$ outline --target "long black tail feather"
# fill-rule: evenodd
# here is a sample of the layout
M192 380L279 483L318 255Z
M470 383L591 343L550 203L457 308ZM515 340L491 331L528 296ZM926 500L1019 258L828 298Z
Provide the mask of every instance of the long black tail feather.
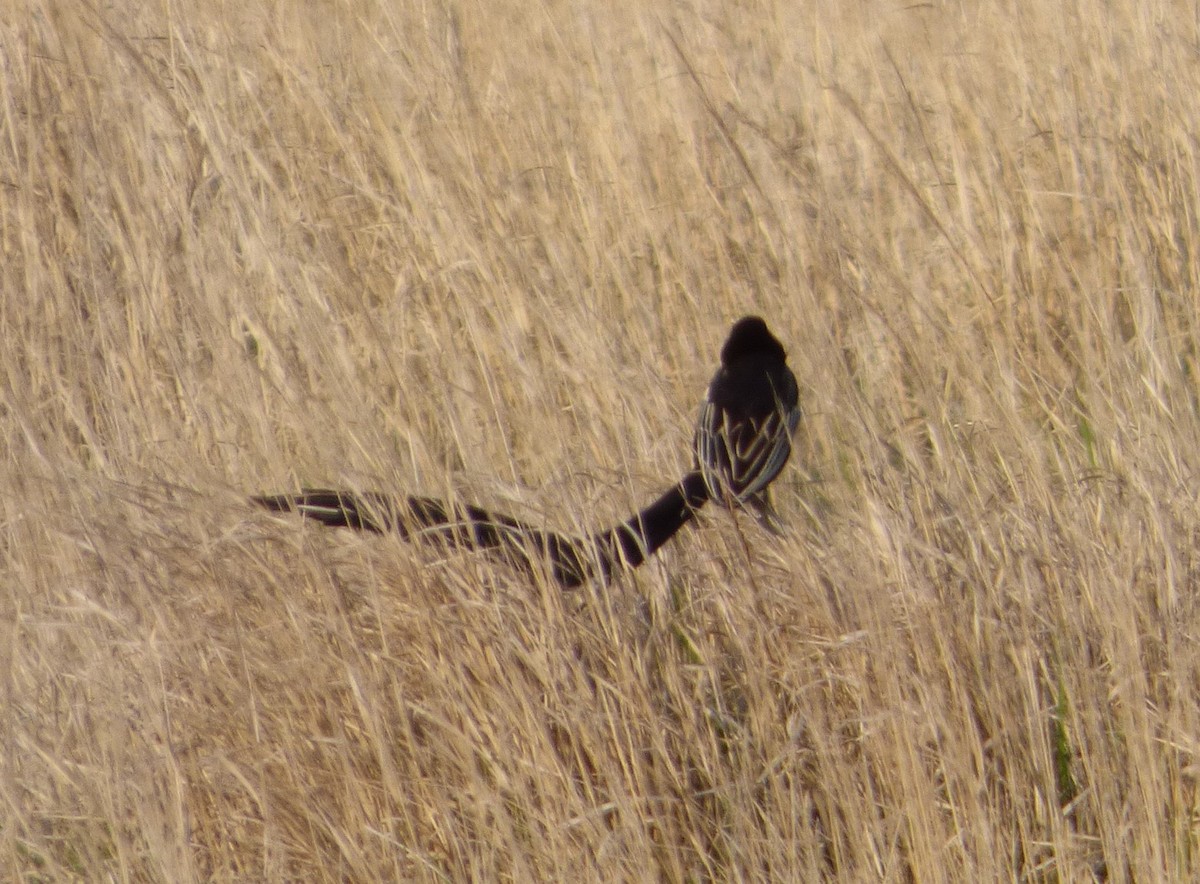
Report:
M533 573L539 565L548 566L554 579L565 588L573 588L596 576L607 582L620 569L638 567L681 529L709 499L709 490L701 472L694 471L633 517L612 528L584 539L539 529L518 520L468 504L447 504L429 497L392 498L378 493L357 494L327 489L307 489L298 493L256 496L251 500L275 512L295 512L328 526L380 533L395 531L405 538L419 538L461 547L494 551L525 572Z

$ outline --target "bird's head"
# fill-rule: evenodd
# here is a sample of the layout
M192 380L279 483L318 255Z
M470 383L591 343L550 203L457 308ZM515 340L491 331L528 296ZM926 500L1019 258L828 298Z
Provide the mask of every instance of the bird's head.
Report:
M734 325L721 351L721 363L727 367L738 360L751 356L770 356L786 362L786 352L779 340L773 336L762 318L755 316L747 316L738 320Z

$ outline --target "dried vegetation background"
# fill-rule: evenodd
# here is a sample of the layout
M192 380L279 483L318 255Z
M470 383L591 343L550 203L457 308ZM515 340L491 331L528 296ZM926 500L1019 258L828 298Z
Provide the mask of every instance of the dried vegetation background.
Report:
M337 2L87 4L34 0L0 10L0 876L29 881L377 880L1174 881L1196 879L1200 723L1198 609L1197 153L1200 27L1187 3L698 3L664 4ZM303 526L250 508L245 494L315 484L458 496L560 529L596 528L646 502L687 469L690 424L730 322L760 312L788 345L807 411L794 462L774 490L790 530L780 539L714 510L632 578L567 596L480 557Z

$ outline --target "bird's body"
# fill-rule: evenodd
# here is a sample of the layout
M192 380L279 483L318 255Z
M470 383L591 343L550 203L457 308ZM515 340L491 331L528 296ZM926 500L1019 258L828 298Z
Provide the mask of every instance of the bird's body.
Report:
M620 570L637 567L686 525L710 499L724 506L753 505L771 528L767 489L789 459L792 435L799 421L797 381L786 364L786 352L760 318L748 316L735 324L721 352L721 367L711 381L693 440L696 467L654 502L615 527L584 537L573 537L541 528L473 505L416 496L403 497L322 489L255 496L254 502L274 512L294 512L325 525L375 533L394 531L407 538L421 538L449 545L496 552L526 572L546 566L551 577L563 587L574 587L592 578L608 581Z
M696 465L704 477L712 501L728 507L751 504L768 520L770 516L768 486L779 474L790 457L792 437L800 421L798 384L786 361L786 351L759 317L746 317L736 322L721 352L721 365L712 379L698 419L693 444Z

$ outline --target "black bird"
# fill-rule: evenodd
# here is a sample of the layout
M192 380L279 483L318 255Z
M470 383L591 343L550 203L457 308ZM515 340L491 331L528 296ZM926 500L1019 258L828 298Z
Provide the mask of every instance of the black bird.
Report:
M767 487L779 474L790 457L792 438L800 421L799 394L796 378L786 363L786 352L761 318L749 315L736 322L720 352L721 366L711 380L696 426L693 445L696 467L704 477L709 496L715 502L729 508L751 504L766 527L775 530Z
M735 324L721 354L722 366L713 379L697 427L694 445L697 467L648 506L617 526L582 538L540 529L511 517L472 505L416 496L401 497L323 489L307 489L297 492L252 497L253 502L275 512L295 512L328 526L378 533L394 531L404 537L493 552L528 573L545 568L561 587L575 587L594 577L608 582L619 570L636 568L674 536L711 498L727 506L751 503L769 519L767 488L789 458L791 435L799 422L798 389L782 346L758 317L746 317Z

